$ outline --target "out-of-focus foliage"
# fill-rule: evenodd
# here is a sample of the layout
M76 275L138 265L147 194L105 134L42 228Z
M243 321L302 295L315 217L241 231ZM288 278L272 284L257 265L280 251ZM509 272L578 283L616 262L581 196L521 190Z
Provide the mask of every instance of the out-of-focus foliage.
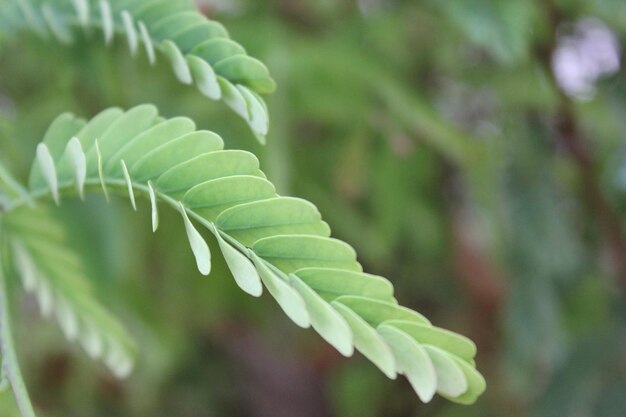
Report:
M258 93L272 93L275 89L275 83L264 64L248 55L244 47L231 39L227 30L218 22L209 19L197 11L194 3L189 0L146 1L142 0L115 1L105 0L13 0L5 3L0 11L0 36L13 37L29 31L46 40L52 40L68 45L75 42L76 32L92 41L100 34L106 46L112 43L117 33L126 39L131 57L137 56L140 47L152 65L160 58L169 61L175 76L183 85L195 84L202 94L213 100L221 100L245 120L261 142L265 141L269 123L266 104Z
M298 195L316 202L338 236L356 247L368 271L393 278L398 300L427 314L436 325L451 328L475 339L490 388L474 407L466 408L437 401L425 406L417 403L406 383L384 379L368 361L345 361L310 334L293 327L267 297L253 304L235 288L219 258L209 280L198 277L175 213L162 213L160 233L168 239L152 238L149 224L137 220L126 202L105 206L97 196L88 196L86 205L68 203L59 211L78 247L100 299L123 317L125 325L146 349L139 354L136 375L122 384L67 345L55 330L40 320L32 299L24 299L18 340L35 401L48 415L133 416L190 415L295 416L550 416L559 415L620 416L625 413L626 347L624 253L620 252L626 211L626 85L623 70L596 81L594 97L582 100L562 94L552 73L552 52L582 19L596 18L626 45L626 5L622 0L469 1L357 0L202 1L201 10L222 20L249 53L267 63L279 87L269 101L272 123L266 148L255 144L247 127L218 104L213 104L192 88L182 90L163 61L151 68L146 59L129 60L125 44L109 48L88 40L68 48L30 36L0 39L0 159L23 179L37 143L52 118L63 111L96 112L110 105L128 107L141 102L155 102L167 116L183 114L231 139L225 147L249 149L257 153L280 194ZM10 396L3 395L0 415L14 415Z

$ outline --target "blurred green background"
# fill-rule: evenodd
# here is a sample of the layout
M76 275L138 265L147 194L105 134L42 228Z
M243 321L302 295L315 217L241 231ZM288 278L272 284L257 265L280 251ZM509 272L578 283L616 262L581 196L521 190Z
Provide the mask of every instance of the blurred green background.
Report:
M366 271L391 278L400 302L429 316L435 324L469 336L479 345L478 367L487 378L488 392L473 406L454 405L438 397L429 405L421 404L404 379L390 381L361 356L345 360L312 331L295 327L268 296L255 300L239 291L219 258L210 278L198 274L177 214L165 211L156 236L150 232L148 203L141 201L138 215L123 198L108 205L97 195L89 195L86 204L68 201L56 213L71 232L73 246L84 258L101 300L124 320L140 349L135 372L128 381L116 381L102 365L90 362L80 348L65 342L56 324L41 319L33 297L21 298L16 334L25 376L42 416L322 417L625 416L626 408L626 72L620 69L621 45L626 44L626 3L622 0L267 0L206 0L198 3L202 11L225 24L234 38L269 67L280 88L269 100L272 123L267 146L258 145L244 123L223 106L176 82L166 62L150 67L144 55L131 60L124 39L105 49L98 35L67 47L26 34L0 40L0 158L23 180L47 125L62 111L89 117L106 107L153 102L166 117L183 115L224 136L226 147L252 150L280 192L310 199L320 208L336 236L355 246ZM0 416L16 416L11 393L0 394Z

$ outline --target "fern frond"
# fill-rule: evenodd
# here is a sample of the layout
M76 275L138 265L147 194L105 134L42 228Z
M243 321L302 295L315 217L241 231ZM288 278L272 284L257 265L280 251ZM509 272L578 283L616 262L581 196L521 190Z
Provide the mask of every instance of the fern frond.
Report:
M116 34L126 38L131 56L136 56L141 47L144 51L150 63L154 64L159 54L169 61L178 80L185 84L195 83L200 92L210 99L221 100L245 120L260 141L264 143L269 127L269 117L264 99L259 95L273 92L276 86L265 65L258 60L249 56L244 48L230 38L228 32L220 23L208 19L197 11L190 1L174 0L4 0L0 8L0 32L16 33L23 29L33 31L44 38L53 38L64 44L72 44L77 30L87 31L96 30L102 31L105 44L111 44Z
M157 201L163 202L180 211L199 270L205 275L209 273L211 257L208 246L191 220L205 227L217 238L220 249L238 285L249 294L259 297L264 285L289 317L300 327L311 326L343 355L351 356L355 347L392 379L398 373L406 375L419 397L427 403L436 392L459 403L472 403L485 389L485 381L474 367L475 345L467 338L434 326L421 314L398 305L390 282L384 278L364 273L353 249L347 244L331 237L329 228L314 205L301 199L278 196L264 175L255 156L247 152L223 149L223 140L209 131L196 131L192 121L186 118L160 119L153 105L141 105L125 112L116 108L105 110L88 122L63 114L53 122L39 148L38 157L31 171L30 184L32 198L75 193L74 188L105 186L110 189L150 197L154 229L158 218ZM77 159L78 143L85 156Z
M135 355L134 344L121 324L96 300L92 288L84 274L80 258L67 248L64 230L50 212L42 207L22 208L11 213L4 223L10 242L16 269L21 277L25 290L36 296L43 317L55 316L66 338L71 341L78 341L93 359L102 359L112 372L119 378L127 376L132 369Z

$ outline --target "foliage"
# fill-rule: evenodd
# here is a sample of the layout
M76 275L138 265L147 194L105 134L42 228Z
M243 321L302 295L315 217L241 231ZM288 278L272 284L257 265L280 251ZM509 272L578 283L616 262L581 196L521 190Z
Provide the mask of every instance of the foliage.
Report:
M20 187L51 118L67 110L90 119L105 108L154 103L168 119L182 114L196 121L198 130L213 130L226 140L225 149L244 149L256 155L279 195L297 195L314 202L333 229L333 235L354 245L365 271L393 278L395 297L404 305L426 314L435 324L472 337L478 347L477 362L490 387L471 408L436 398L428 405L418 403L408 383L381 378L377 368L359 356L347 361L311 332L292 326L268 292L255 303L224 277L231 276L216 239L190 216L213 253L210 280L192 279L198 273L178 211L159 206L159 230L153 236L149 220L141 220L124 199L100 197L100 184L87 185L84 204L70 186L61 189L61 207L48 210L65 232L64 246L77 254L94 297L124 324L137 346L133 376L121 382L66 344L53 326L39 320L33 297L12 297L16 321L13 327L26 381L43 415L136 416L184 415L301 416L467 416L482 415L547 416L576 414L612 417L624 415L624 274L619 272L626 251L620 251L620 232L624 227L624 71L594 82L595 95L583 101L562 93L550 65L554 51L579 22L592 18L607 26L623 46L626 8L621 0L551 0L546 2L369 0L297 1L197 1L202 14L219 19L247 50L267 64L279 87L266 101L273 118L266 147L261 147L237 114L172 77L171 63L154 42L157 61L151 65L138 29L139 47L132 61L123 20L116 15L116 41L103 46L97 1L91 9L91 31L70 22L71 45L32 34L32 29L0 27L0 159L19 181L2 176L1 207L24 196ZM138 211L150 215L150 204L145 191L135 190ZM17 415L9 395L0 396L0 415ZM18 275L4 259L10 291ZM119 186L107 186L109 194L128 193L123 177Z
M267 133L269 124L266 104L257 93L272 93L276 87L266 67L259 61L249 56L241 45L231 39L226 29L219 23L208 19L196 11L192 3L186 0L117 1L101 0L12 0L3 8L0 17L0 24L5 36L18 34L28 29L45 38L52 37L64 44L71 44L74 40L73 28L79 28L88 36L94 36L93 31L102 31L105 44L110 44L116 34L126 37L131 56L136 56L142 45L151 65L156 63L158 53L168 59L177 78L183 84L195 84L202 94L211 99L222 100L239 115L244 118L261 141Z
M58 205L64 190L69 189L83 197L85 186L99 184L105 193L114 188L126 189L135 209L135 192L142 192L151 202L153 232L158 228L158 201L162 200L181 212L191 248L200 272L207 276L211 269L211 251L189 217L196 219L214 234L226 262L238 286L250 295L261 296L263 282L288 316L301 327L312 327L344 356L351 356L355 346L390 378L396 378L396 372L405 374L422 400L428 402L436 392L462 403L472 403L485 389L484 381L474 368L475 345L468 339L432 326L422 315L397 305L391 284L383 278L363 273L353 249L343 242L330 238L330 229L313 205L303 200L278 196L259 168L258 160L249 152L223 150L223 140L212 132L195 130L193 121L182 117L163 120L152 105L141 105L124 112L117 108L106 109L87 122L66 113L55 119L37 149L37 159L31 171L29 196L31 201L49 194ZM16 209L22 204L18 201L8 204L9 241L16 241L13 249L26 289L36 291L44 316L55 310L67 338L79 338L93 357L101 355L103 340L110 339L107 363L119 377L127 375L131 366L130 355L124 353L119 327L94 308L77 305L89 301L89 291L81 287L85 280L66 274L79 266L77 260L66 253L56 253L58 231L49 231L53 226L30 225L28 220L37 213ZM24 234L25 225L36 228L36 233ZM14 221L13 210L21 214ZM49 274L41 273L41 269L49 269Z

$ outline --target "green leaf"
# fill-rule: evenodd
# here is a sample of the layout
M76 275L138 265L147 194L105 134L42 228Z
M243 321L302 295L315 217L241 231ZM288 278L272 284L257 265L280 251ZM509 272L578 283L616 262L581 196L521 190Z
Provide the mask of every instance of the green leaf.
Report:
M276 84L270 77L268 69L259 61L253 58L243 54L237 54L222 59L214 64L214 68L216 72L232 82L246 85L261 93L272 93L276 88Z
M207 219L214 220L223 212L231 207L238 206L244 203L268 199L276 196L275 189L271 183L263 178L247 175L236 175L212 180L204 182L193 187L184 194L183 201L186 206L193 209L199 214Z
M396 303L393 297L393 286L389 281L381 277L364 273L328 268L305 268L297 271L296 275L301 278L304 282L319 293L324 294L328 294L332 299L344 295L354 295L378 299L392 303Z
M150 26L150 31L156 39L162 40L171 37L171 35L182 28L189 27L202 22L205 21L205 17L194 11L183 11L183 12L172 14L158 21Z
M180 203L180 211L183 217L186 233L200 273L204 275L209 275L211 268L211 254L208 245L202 236L191 222L182 203Z
M195 123L190 119L182 117L178 117L161 122L155 125L128 141L115 153L111 156L109 161L105 168L105 172L109 175L116 176L121 176L121 171L118 161L124 159L128 167L132 167L147 154L151 152L156 148L187 134L197 135L195 128Z
M134 137L144 132L152 126L157 116L157 109L151 105L140 105L129 110L120 117L115 120L97 139L103 163L107 161ZM97 156L94 146L87 153L88 175L93 175L96 171L96 166Z
M113 39L114 29L114 23L113 19L110 5L108 0L100 0L99 5L101 20L102 27L104 36L104 40L106 45L110 44Z
M121 160L120 163L122 170L124 179L127 186L129 196L132 206L135 211L137 210L136 202L134 193L132 181L129 174L127 167L124 160Z
M322 222L320 213L314 205L304 200L290 197L275 197L237 205L222 212L215 221L218 227L246 245L251 246L256 242L261 239L278 235L302 234L330 237L330 229L326 223Z
M144 150L143 154L132 167L131 172L139 179L143 180L149 178L154 178L162 174L169 169L189 160L196 156L219 150L223 148L223 142L221 138L212 132L204 131L197 131L178 137L178 133L172 135L174 138L160 145L156 143L148 149Z
M125 31L131 56L133 56L136 54L138 47L138 36L134 24L132 17L128 11L124 10L121 14L124 30Z
M268 133L269 127L269 116L266 108L263 102L246 87L241 85L236 86L240 92L246 103L249 117L249 123L254 133L264 136Z
M434 366L437 377L437 392L451 397L459 397L467 391L468 387L468 383L462 370L455 360L451 358L449 354L437 347L425 344L423 347L427 352Z
M90 18L89 9L90 8L88 0L72 0L72 4L74 7L76 14L81 25L85 27L89 25Z
M157 1L139 2L135 9L134 8L133 13L137 18L149 23L151 22L155 22L166 17L180 12L184 12L188 10L188 3L169 0L161 0Z
M187 55L186 59L196 84L201 93L213 100L219 100L222 96L221 89L218 82L217 77L212 67L205 61L197 56Z
M159 177L155 184L157 189L162 192L171 193L186 190L196 185L207 181L213 179L236 175L258 175L259 165L258 159L252 154L247 152L241 151L230 150L228 151L217 151L204 154L177 165L168 170Z
M86 124L84 120L77 117L70 113L63 113L55 119L46 132L44 138L43 143L45 143L54 159L56 161L61 157L65 149L68 140L84 128Z
M104 133L111 126L124 115L124 110L115 107L104 110L95 116L80 129L75 135L79 140L83 149L86 150L91 148L97 138L101 138Z
M293 288L282 278L268 267L265 262L252 251L249 250L249 255L253 261L265 286L278 303L285 313L294 323L303 328L308 328L311 324L311 320L304 301L298 292Z
M152 231L155 232L158 228L159 221L158 210L157 199L155 191L151 181L148 181L149 195L151 206Z
M86 157L83 151L79 140L74 136L68 143L66 149L67 158L70 162L74 171L77 191L83 200L84 198L84 186L86 178L86 172L87 168L86 161Z
M253 251L262 258L270 262L285 273L291 273L303 268L312 267L325 267L357 271L361 272L361 266L356 261L356 255L353 249L344 242L330 238L308 235L278 235L256 241L252 247Z
M208 40L197 45L191 52L191 54L198 56L210 64L214 65L219 62L232 56L239 55L245 55L246 53L245 49L237 43L229 39L222 38Z
M183 53L187 53L196 47L197 45L205 40L223 36L225 30L221 24L213 21L206 21L206 20L191 26L187 27L180 30L171 36L171 38L179 47Z
M389 320L384 323L393 326L412 336L416 340L420 343L425 344L434 345L459 357L469 362L472 361L476 353L476 346L471 340L463 336L444 329L418 323L413 321L397 320Z
M69 113L63 113L55 119L47 130L45 134L43 142L46 146L51 159L54 163L61 158L65 150L67 142L85 125L84 121ZM42 187L46 182L43 177L39 165L33 165L30 173L29 184L30 188Z
M366 357L380 369L385 375L391 379L396 379L396 366L394 357L392 351L379 334L379 333L357 314L343 304L336 302L330 303L344 318L350 327L353 334L355 347Z
M398 372L404 374L415 391L422 401L426 403L430 402L436 391L437 383L437 376L432 362L425 349L412 338L405 333L394 327L383 324L378 327L378 331L391 348L396 360L396 367Z
M430 323L425 317L418 313L405 307L399 306L397 304L370 298L358 296L342 296L336 299L336 301L345 305L357 313L373 326L377 326L382 323L388 320L404 320L424 325L430 325Z
M213 224L211 230L217 239L220 248L227 264L237 284L242 290L251 295L257 297L261 296L262 292L262 286L260 276L252 262L244 255L224 240Z
M344 318L316 293L305 284L295 275L290 275L289 278L292 285L304 299L311 321L313 327L325 340L339 351L343 355L349 358L353 353L353 348L352 331Z
M109 198L106 183L103 172L103 159L102 154L100 150L99 144L96 138L95 145L95 150L97 162L97 169L99 180L105 196L106 200L109 201Z
M468 388L466 392L460 396L456 397L452 397L442 393L442 395L452 401L462 404L473 404L477 399L486 389L486 382L480 373L473 367L467 363L453 356L451 357L460 367L464 374L468 384Z
M147 56L150 63L152 66L156 61L156 54L153 42L144 23L140 21L138 23L138 27L140 32L141 40L144 45Z
M225 104L230 107L233 111L245 119L250 121L251 117L248 108L248 104L245 98L239 89L226 79L220 76L217 77L222 94L222 98Z
M106 129L124 114L123 110L116 108L111 108L101 112L88 122L81 127L72 137L76 137L81 145L81 149L85 152L93 147L95 139L102 136ZM57 169L58 177L60 182L68 181L75 176L74 164L70 159L69 155L63 154L60 160L57 164ZM67 133L63 133L60 138L66 137ZM64 141L60 142L64 145Z
M164 40L161 44L162 51L169 59L174 72L179 81L184 84L191 84L193 80L189 67L182 53L175 43L169 40Z
M57 205L60 203L60 199L58 185L56 170L53 159L48 147L45 143L40 143L37 147L37 160L40 171L51 192L53 198Z

